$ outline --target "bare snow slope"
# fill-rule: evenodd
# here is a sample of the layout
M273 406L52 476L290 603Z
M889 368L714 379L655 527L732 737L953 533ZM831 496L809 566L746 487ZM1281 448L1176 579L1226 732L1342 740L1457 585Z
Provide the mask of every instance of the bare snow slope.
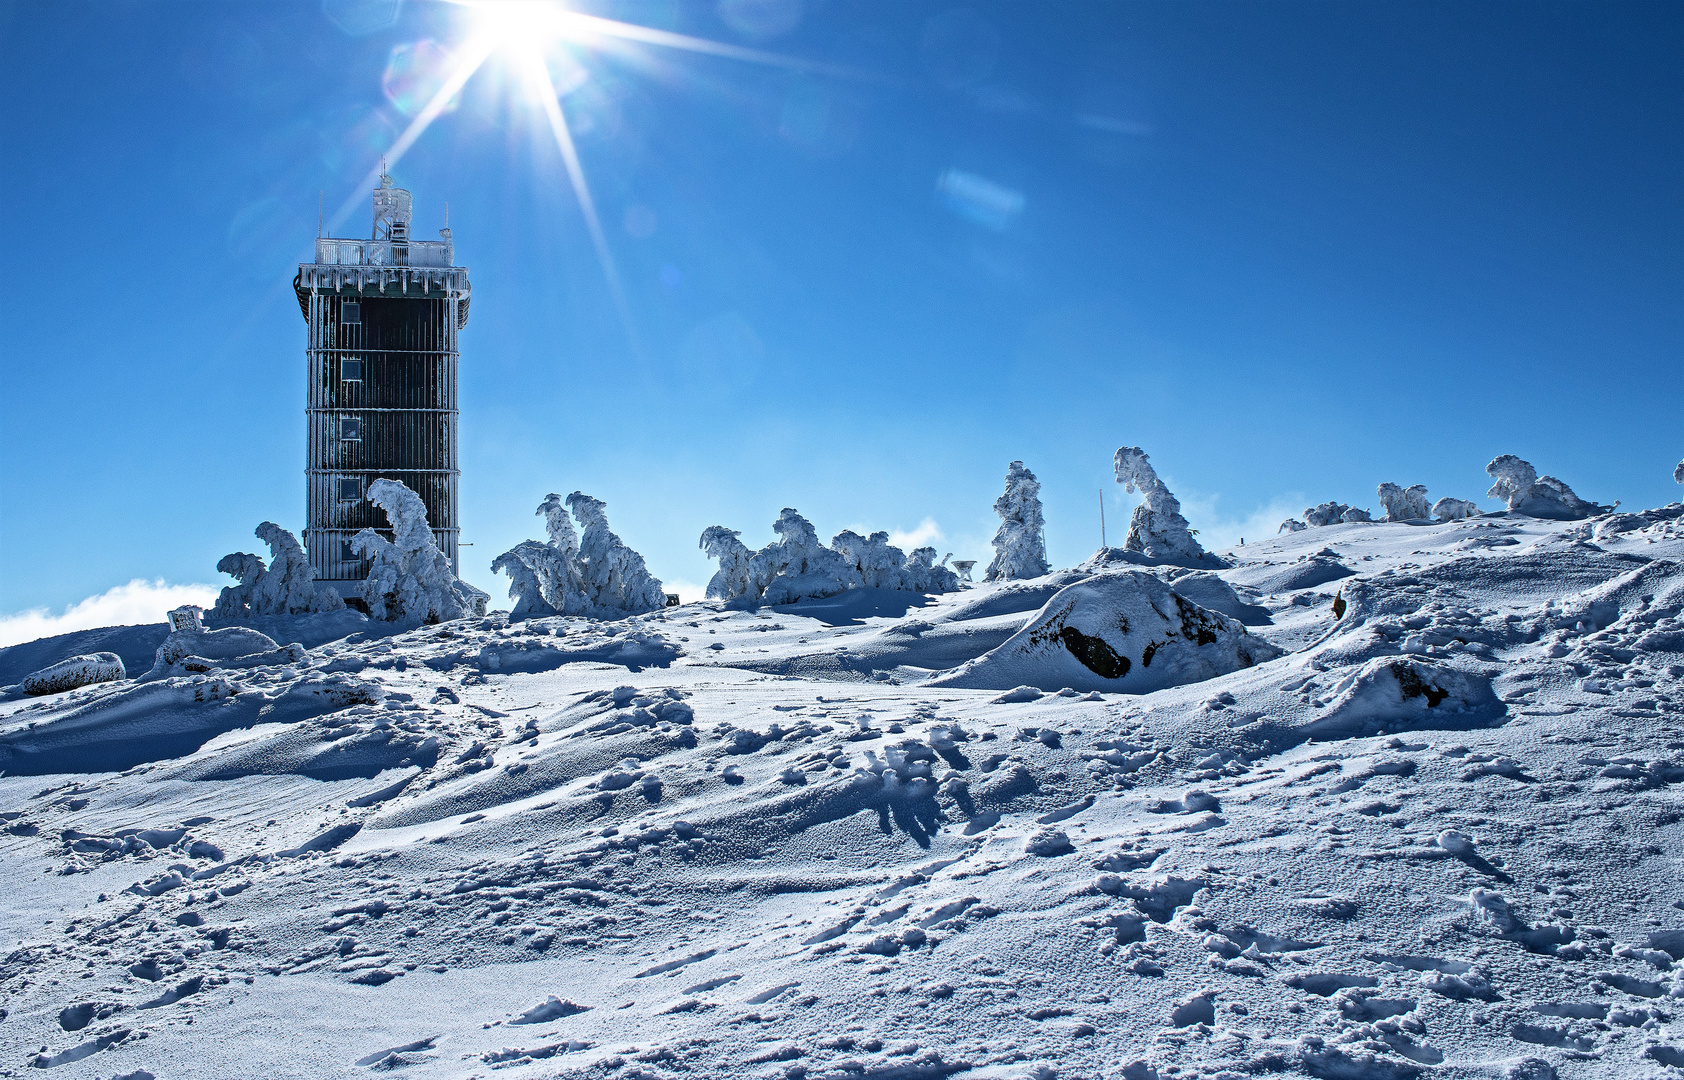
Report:
M479 619L316 645L294 662L0 701L0 849L8 884L0 901L0 1075L223 1077L862 1077L1502 1077L1684 1077L1684 535L1676 508L1567 524L1504 516L1445 524L1334 524L1230 550L1221 578L1270 620L1248 628L1288 654L1220 677L1139 696L935 689L929 680L1006 642L1073 574L925 598L872 591L760 612L700 603L623 621Z

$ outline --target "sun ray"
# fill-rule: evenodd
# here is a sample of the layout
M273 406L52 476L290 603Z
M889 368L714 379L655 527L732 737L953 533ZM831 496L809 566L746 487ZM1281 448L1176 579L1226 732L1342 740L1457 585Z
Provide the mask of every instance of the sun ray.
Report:
M459 63L440 88L383 156L382 164L376 166L329 220L328 231L335 231L365 201L367 190L378 184L382 171L394 167L487 59L497 42L488 36L480 36L469 41Z
M525 66L565 165L574 195L577 200L618 313L623 323L634 354L641 356L641 349L627 298L589 187L555 89L541 57L536 52L527 54Z

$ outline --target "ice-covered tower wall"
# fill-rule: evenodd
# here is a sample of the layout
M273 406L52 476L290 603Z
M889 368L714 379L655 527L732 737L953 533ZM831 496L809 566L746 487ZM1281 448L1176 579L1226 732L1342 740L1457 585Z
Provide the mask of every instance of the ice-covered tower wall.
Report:
M1179 502L1163 483L1149 462L1147 454L1140 447L1126 446L1116 450L1114 462L1116 480L1129 492L1140 491L1144 501L1135 508L1123 549L1140 553L1152 559L1203 562L1208 555L1192 535L1188 522L1181 514Z
M369 485L379 476L400 478L423 502L435 541L456 574L458 566L458 403L459 333L468 319L470 288L467 269L454 265L453 241L447 228L438 240L416 240L410 235L412 196L383 175L374 195L374 225L372 239L317 238L314 262L302 263L292 284L307 325L307 500L304 545L317 578L349 596L371 568L352 549L349 540L363 528L382 528L378 510L367 496Z
M985 579L991 581L1038 577L1048 572L1042 506L1038 496L1040 485L1034 474L1019 461L1011 461L1008 467L1003 494L995 501L993 509L1002 521L992 541L996 553L985 574Z

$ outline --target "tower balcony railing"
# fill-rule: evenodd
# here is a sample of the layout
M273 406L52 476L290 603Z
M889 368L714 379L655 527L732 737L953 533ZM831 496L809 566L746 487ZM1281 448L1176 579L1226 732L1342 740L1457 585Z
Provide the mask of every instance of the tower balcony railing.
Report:
M338 266L368 266L451 267L453 263L453 244L449 241L402 241L317 238L315 264Z

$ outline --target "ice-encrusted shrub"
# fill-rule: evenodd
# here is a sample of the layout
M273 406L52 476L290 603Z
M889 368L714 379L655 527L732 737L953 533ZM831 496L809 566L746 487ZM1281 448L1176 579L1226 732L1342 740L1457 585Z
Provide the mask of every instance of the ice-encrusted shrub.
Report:
M1487 498L1506 500L1509 510L1529 516L1559 520L1577 520L1607 512L1612 508L1580 499L1564 481L1550 476L1539 477L1533 465L1514 455L1506 454L1495 457L1485 470L1495 481L1487 493Z
M314 569L294 534L274 523L265 521L256 528L255 535L269 545L272 559L268 564L258 555L240 552L225 556L217 565L218 571L235 577L238 584L223 589L212 612L215 617L241 619L256 616L304 614L342 610L345 605L337 593L329 587L316 585Z
M368 488L368 499L384 511L395 535L391 542L367 527L351 539L352 551L370 560L368 575L360 585L360 593L373 618L389 621L441 622L482 610L486 594L457 579L446 556L437 546L421 498L401 482L383 478L374 480Z
M568 496L566 504L581 527L578 562L582 589L588 606L591 610L637 613L657 610L665 606L665 595L660 582L649 574L643 557L625 544L609 528L604 511L606 503L577 491Z
M752 587L752 561L755 553L740 541L740 531L716 525L707 528L701 535L699 546L707 557L718 561L719 568L709 581L706 591L706 597L718 599L731 599L749 594Z
M1193 536L1187 521L1181 514L1179 502L1158 476L1149 462L1147 454L1140 447L1126 446L1116 450L1114 462L1116 480L1129 492L1140 491L1144 501L1134 509L1124 549L1140 553L1152 559L1201 562L1207 560L1207 554Z
M1427 519L1431 513L1427 498L1427 488L1423 485L1414 485L1406 489L1387 481L1378 486L1377 495L1386 513L1388 522L1395 522Z
M1338 523L1344 520L1344 514L1353 508L1345 504L1334 501L1329 501L1314 507L1306 509L1304 513L1304 520L1310 527L1322 527Z
M524 541L497 557L490 568L510 576L511 615L516 618L549 615L588 615L607 618L656 610L666 605L661 583L649 574L641 555L627 546L607 525L604 502L577 491L565 499L551 492L535 512L545 519L549 542ZM576 536L570 510L584 534Z
M1439 499L1432 509L1432 514L1435 520L1442 522L1461 520L1480 515L1478 505L1470 501L1447 497Z
M1341 521L1348 523L1366 523L1372 520L1370 512L1365 508L1348 507L1341 516Z
M1277 531L1277 535L1287 533L1292 533L1305 530L1310 526L1306 523L1295 519L1288 519L1283 521Z
M814 526L793 508L784 508L773 528L780 539L754 553L739 541L740 532L721 526L711 526L701 535L700 546L709 557L719 560L720 567L709 583L707 595L712 598L781 604L836 595L850 589L866 587L936 592L955 591L959 586L957 575L944 565L936 565L934 548L917 548L910 557L888 543L888 533L879 531L866 538L849 529L836 535L828 548L820 544Z
M992 541L996 553L985 573L985 580L994 581L1037 577L1048 573L1044 533L1044 519L1039 493L1040 485L1034 474L1019 461L1011 461L1008 466L1004 491L992 507L1002 521Z

